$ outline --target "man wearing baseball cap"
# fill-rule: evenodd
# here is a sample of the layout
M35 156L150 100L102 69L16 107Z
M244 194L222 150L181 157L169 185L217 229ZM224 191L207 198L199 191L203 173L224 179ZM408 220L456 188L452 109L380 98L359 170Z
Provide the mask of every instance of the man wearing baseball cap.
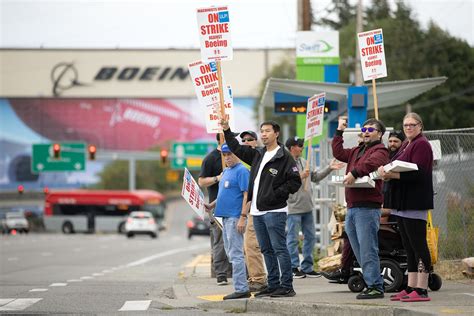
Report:
M232 265L232 275L235 292L228 295L224 296L223 300L246 298L250 297L251 295L247 281L247 276L244 255L244 227L238 227L239 220L242 216L246 216L246 206L249 176L249 170L242 165L240 161L230 150L226 143L221 146L221 150L227 167L223 171L219 184L219 189L217 199L209 204L205 204L206 211L210 212L215 208L214 215L223 218L223 236L225 251Z
M290 195L288 199L287 240L287 246L290 254L293 276L295 278L303 278L308 277L312 278L319 277L319 273L314 271L313 264L313 251L316 240L313 210L314 210L314 205L312 201L312 188L306 189L303 184L296 193ZM302 181L308 178L313 182L318 182L325 178L333 170L339 170L345 165L333 159L327 167L320 171L311 171L306 168L306 161L301 157L304 145L304 139L297 136L288 138L285 144L286 147L295 160ZM302 250L303 254L303 258L300 268L300 263L298 247L299 241L299 231L301 230L304 237Z

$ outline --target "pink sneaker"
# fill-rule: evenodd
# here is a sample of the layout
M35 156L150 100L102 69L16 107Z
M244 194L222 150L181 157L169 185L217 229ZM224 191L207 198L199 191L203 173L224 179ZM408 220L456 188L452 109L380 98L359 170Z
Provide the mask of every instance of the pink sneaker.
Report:
M405 302L414 302L427 301L431 301L431 298L426 294L418 294L414 289L412 292L405 296L401 297L400 301Z
M396 294L390 296L390 300L393 301L400 301L400 300L403 296L407 296L408 294L409 293L405 290L402 290L402 291Z

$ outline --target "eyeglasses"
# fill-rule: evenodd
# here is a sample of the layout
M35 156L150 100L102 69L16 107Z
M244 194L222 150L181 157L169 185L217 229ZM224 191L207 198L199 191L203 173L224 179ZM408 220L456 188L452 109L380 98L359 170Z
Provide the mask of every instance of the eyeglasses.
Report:
M421 123L417 123L415 124L403 124L403 128L407 129L408 128L414 128Z
M379 131L376 128L372 127L363 127L362 129L361 127L361 132L363 133L367 132L367 131L371 133L375 131Z
M251 142L256 140L253 138L245 138L241 140L244 142Z

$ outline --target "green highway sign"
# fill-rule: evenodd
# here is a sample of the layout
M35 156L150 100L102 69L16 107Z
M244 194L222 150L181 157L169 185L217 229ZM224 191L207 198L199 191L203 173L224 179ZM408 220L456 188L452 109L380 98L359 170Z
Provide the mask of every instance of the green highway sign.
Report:
M178 142L172 144L171 149L171 169L182 169L185 167L191 170L199 170L201 166L203 160L206 155L217 147L217 144L214 142L197 142L193 143L187 142Z
M46 172L71 171L84 171L86 162L86 145L83 143L60 143L60 152L58 158L54 158L53 144L33 144L32 151L32 160L31 169L33 173Z

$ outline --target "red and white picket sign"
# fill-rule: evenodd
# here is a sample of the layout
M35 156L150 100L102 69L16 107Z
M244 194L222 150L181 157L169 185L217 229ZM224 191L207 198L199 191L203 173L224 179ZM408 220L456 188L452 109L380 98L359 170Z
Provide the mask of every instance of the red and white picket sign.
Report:
M358 35L359 51L364 81L380 78L387 77L387 72L384 49L382 28L360 33Z
M196 61L188 65L191 79L195 88L195 91L200 105L204 106L205 110L206 127L208 133L218 133L223 131L219 121L220 115L220 101L217 69L216 62L205 63L201 61ZM228 86L223 90L224 100L224 111L231 128L234 128L233 101L230 86ZM223 78L223 87L226 87L225 82Z
M202 191L196 182L187 168L184 168L183 186L181 194L184 199L191 207L197 214L204 221L205 210L204 203L204 195Z
M231 43L231 39L229 15L229 11L227 6L220 7L210 7L197 9L197 17L201 48L201 56L203 61L222 60L232 60L233 56L233 51Z
M324 111L326 95L325 93L320 93L322 94L315 95L308 100L307 106L306 121L305 136L305 140L309 140L313 137L322 135L323 131Z

